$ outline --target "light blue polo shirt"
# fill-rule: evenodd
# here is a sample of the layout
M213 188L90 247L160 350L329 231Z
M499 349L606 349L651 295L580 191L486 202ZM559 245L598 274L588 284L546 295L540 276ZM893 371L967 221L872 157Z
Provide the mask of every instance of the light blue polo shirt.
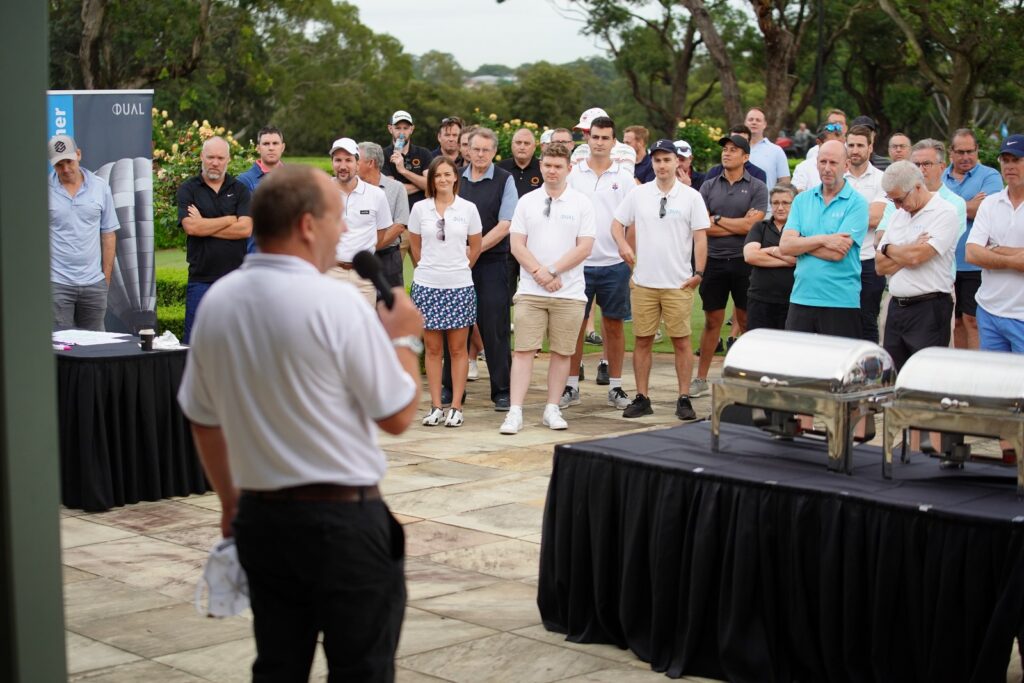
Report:
M82 167L84 182L76 195L72 198L60 182L55 170L50 173L48 188L51 282L71 286L85 286L94 284L105 278L102 271L101 234L117 230L119 225L110 188L106 181Z
M996 194L1004 188L1001 176L998 170L979 164L964 175L963 180L958 182L951 174L952 165L948 166L944 172L942 178L943 184L965 201L969 201L980 192L984 192L989 196ZM973 220L968 218L966 231L959 239L956 249L956 267L958 271L981 271L980 267L966 261L966 242L973 225Z
M797 232L801 237L846 233L851 235L854 245L841 261L828 261L809 254L803 254L797 258L794 287L791 296L792 303L808 306L836 308L859 308L861 280L860 248L868 229L868 203L848 182L826 207L821 185L797 194L784 230Z

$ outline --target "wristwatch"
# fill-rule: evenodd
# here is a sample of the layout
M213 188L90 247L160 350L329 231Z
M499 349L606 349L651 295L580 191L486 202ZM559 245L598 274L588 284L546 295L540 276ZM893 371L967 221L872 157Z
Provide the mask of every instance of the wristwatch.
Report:
M391 339L394 348L406 348L418 355L423 352L424 347L420 338L414 335L408 335L404 336L401 336Z
M887 256L887 250L890 245L890 243L886 243L881 246L880 251L881 252L883 256Z
M694 272L694 276L698 276L702 278L704 277L704 271L702 270L695 270Z
M559 276L559 272L552 266L547 266L547 272L554 278L558 277Z
M714 225L718 225L722 215L716 214L712 216L713 223Z

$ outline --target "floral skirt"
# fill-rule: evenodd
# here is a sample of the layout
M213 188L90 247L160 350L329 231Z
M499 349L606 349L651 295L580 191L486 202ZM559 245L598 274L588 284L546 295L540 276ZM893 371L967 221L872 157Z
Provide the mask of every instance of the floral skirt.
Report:
M476 321L476 296L474 287L454 288L455 289L426 287L413 283L410 294L413 301L424 317L424 329L429 330L445 330L465 328L474 325Z

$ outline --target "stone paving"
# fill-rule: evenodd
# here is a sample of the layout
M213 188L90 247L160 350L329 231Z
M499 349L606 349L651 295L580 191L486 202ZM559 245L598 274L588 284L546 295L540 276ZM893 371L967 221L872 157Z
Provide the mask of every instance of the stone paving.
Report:
M674 425L675 375L669 356L656 356L651 384L655 415L628 421L606 404L607 388L594 385L598 355L587 355L582 405L565 410L569 431L554 432L541 425L546 357L543 353L535 362L533 386L524 409L524 430L512 437L497 433L504 415L492 410L483 362L480 381L469 384L464 426L457 430L415 424L401 437L381 436L390 466L382 487L387 502L405 528L407 540L407 581L409 598L397 660L399 683L438 681L542 683L557 681L624 683L667 680L629 652L611 646L573 644L542 628L535 600L543 510L554 444ZM61 512L67 647L70 680L97 683L133 683L143 680L175 683L248 681L255 652L249 615L217 620L200 617L191 605L195 584L209 548L218 539L219 503L214 494L123 507L103 513ZM310 680L326 680L326 665L319 651ZM1013 656L1007 680L1021 680L1020 658ZM693 400L698 416L710 414L710 398ZM627 364L627 392L634 391Z

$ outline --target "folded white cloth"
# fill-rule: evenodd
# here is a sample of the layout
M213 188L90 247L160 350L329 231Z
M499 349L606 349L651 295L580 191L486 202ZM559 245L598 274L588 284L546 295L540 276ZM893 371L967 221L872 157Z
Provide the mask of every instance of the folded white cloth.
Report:
M201 615L213 617L224 617L235 616L249 607L249 595L247 577L238 559L237 548L232 537L220 541L212 548L204 569L203 575L197 583L195 595L195 607ZM204 586L207 590L207 606L203 608L202 601Z
M182 345L176 336L169 330L154 339L153 344L154 349L168 350L181 348Z

